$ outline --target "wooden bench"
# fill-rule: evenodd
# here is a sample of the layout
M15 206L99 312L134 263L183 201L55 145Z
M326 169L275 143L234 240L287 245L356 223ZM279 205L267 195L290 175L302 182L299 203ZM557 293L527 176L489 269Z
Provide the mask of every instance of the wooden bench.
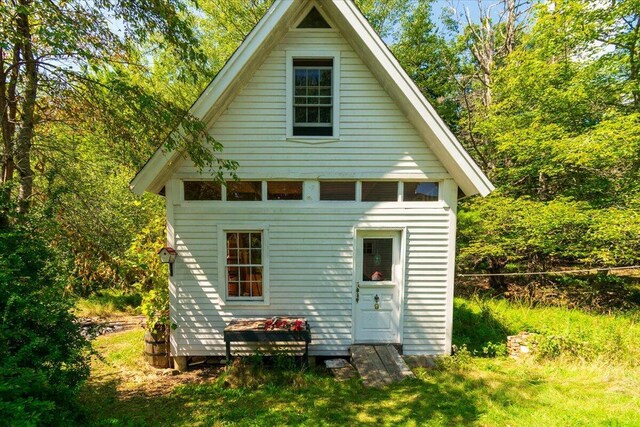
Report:
M226 347L226 360L229 365L231 361L231 342L243 342L247 343L256 342L305 342L305 351L303 357L303 362L304 366L308 366L308 350L311 339L311 330L306 319L300 318L279 317L275 318L243 319L234 319L224 328L224 339ZM274 323L274 319L285 320L285 321L298 320L302 321L302 326L301 330L294 330L283 328L274 328L269 326L269 322Z

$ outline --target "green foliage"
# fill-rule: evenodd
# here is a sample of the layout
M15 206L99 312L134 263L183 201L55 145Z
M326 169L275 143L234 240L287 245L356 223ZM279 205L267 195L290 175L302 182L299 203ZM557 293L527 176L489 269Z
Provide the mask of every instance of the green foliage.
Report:
M394 53L406 71L445 121L454 131L458 130L460 110L459 100L456 95L457 81L451 77L460 72L459 60L456 56L455 46L451 46L438 31L436 25L431 21L432 7L432 0L418 2L416 6L405 13L400 21L401 25L398 39L392 47Z
M456 353L463 349L475 355L493 356L505 354L504 350L498 347L506 343L506 339L513 331L509 330L504 322L491 306L482 300L477 299L470 302L460 301L456 301L453 330L454 334L453 344L457 347Z
M150 291L144 296L141 307L141 311L147 318L147 328L151 331L159 332L166 329L170 326L169 295L168 286L165 284L164 286L160 286Z
M404 14L394 52L421 89L490 177L499 190L486 200L466 200L462 205L459 218L459 264L463 270L493 273L528 272L571 266L610 266L631 265L640 262L639 249L640 224L638 218L640 171L640 58L640 24L637 0L608 1L596 6L590 1L574 0L535 4L527 16L519 4L511 11L506 1L491 7L504 10L492 14L479 3L477 13L447 11L442 21L450 36L444 37L432 20L431 1L422 0ZM506 291L508 283L543 282L548 279L532 276L526 279L492 277L489 284L497 291Z
M470 300L456 299L454 310L454 324L453 343L460 348L467 348L472 354L480 356L499 356L505 353L503 346L506 342L506 337L523 331L535 333L536 358L541 359L553 359L560 358L566 360L595 362L638 367L640 358L640 312L634 311L622 314L603 314L587 313L581 310L552 307L535 306L521 303L511 303L505 300L489 300L477 298Z
M525 271L549 271L566 265L608 266L633 265L640 262L640 244L637 238L640 234L640 219L637 209L612 207L605 209L594 208L588 203L560 197L545 202L523 197L517 198L497 193L487 198L470 200L462 205L459 216L460 225L459 240L459 264L462 270L484 269L494 273Z
M70 302L64 297L64 287L56 278L56 266L52 262L54 258L34 229L6 230L0 233L0 414L6 425L67 425L78 417L78 408L74 406L79 388L89 373L88 356L89 344L81 335L72 315Z

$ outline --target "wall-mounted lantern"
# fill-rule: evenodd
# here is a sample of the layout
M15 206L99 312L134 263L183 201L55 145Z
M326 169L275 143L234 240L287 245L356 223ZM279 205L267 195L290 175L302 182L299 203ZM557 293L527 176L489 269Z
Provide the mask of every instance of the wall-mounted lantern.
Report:
M173 276L173 265L176 259L177 255L176 250L170 247L165 247L158 251L158 255L159 255L162 263L169 263L169 268L170 276Z

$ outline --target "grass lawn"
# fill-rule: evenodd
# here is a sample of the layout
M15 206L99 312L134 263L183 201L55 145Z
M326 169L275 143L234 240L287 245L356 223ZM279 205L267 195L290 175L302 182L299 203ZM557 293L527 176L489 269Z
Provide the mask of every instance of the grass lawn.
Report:
M225 385L231 379L219 368L205 368L176 376L164 375L146 365L142 357L143 330L135 330L99 337L95 344L102 357L94 359L92 376L82 395L83 405L88 408L90 421L96 425L256 425L474 425L546 426L587 425L640 425L640 366L635 358L624 351L609 358L602 336L609 331L623 349L640 345L640 327L635 316L612 316L592 315L560 309L527 309L502 303L481 303L457 300L457 339L470 349L475 345L462 327L478 321L482 334L499 336L521 326L539 330L544 323L553 333L572 338L577 337L594 343L586 353L540 361L516 361L503 357L478 357L464 351L459 356L443 359L436 369L416 370L417 378L381 390L365 389L358 380L339 383L321 369L303 373L266 368L259 371L261 385L251 388L232 388Z

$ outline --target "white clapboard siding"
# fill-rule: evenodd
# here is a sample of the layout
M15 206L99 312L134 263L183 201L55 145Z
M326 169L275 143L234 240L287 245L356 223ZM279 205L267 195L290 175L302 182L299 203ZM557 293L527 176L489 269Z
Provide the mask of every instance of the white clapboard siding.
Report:
M172 334L172 350L175 355L224 355L222 329L233 318L282 315L303 316L309 319L312 330L311 354L316 355L347 355L352 341L354 227L404 228L406 248L402 341L406 354L441 354L446 352L448 275L452 210L440 202L411 207L397 203L374 204L300 201L296 202L183 202L177 192L167 192L168 203L172 206L170 221L175 246L179 254L171 284L171 316L177 327ZM449 174L376 79L339 33L309 30L290 32L269 56L212 127L211 134L225 146L221 157L238 161L240 178L268 179L325 179L349 177L355 179L450 179ZM286 140L286 50L328 50L340 52L340 141L316 145ZM218 227L243 227L257 224L268 225L269 305L235 305L224 302L224 283L219 282ZM175 180L203 177L189 160L182 160L171 177ZM234 351L252 351L255 347L234 345Z
M410 178L445 178L447 172L380 84L339 33L308 30L290 32L270 55L213 126L211 133L225 148L220 157L238 161L240 165L239 175L247 177L329 177L332 171L343 169L356 177L369 178L396 176ZM340 51L340 140L334 143L318 145L286 141L286 50L302 51L314 49ZM175 177L184 178L198 175L198 170L187 160L177 170Z
M313 332L312 354L320 355L339 354L346 355L352 342L351 323L353 292L353 227L364 222L390 226L401 224L407 228L407 264L403 344L407 353L444 353L446 293L447 281L447 228L449 212L444 209L383 209L367 211L362 204L360 213L354 208L345 213L336 212L330 204L316 205L315 209L306 209L307 202L301 201L295 204L288 204L288 213L263 215L260 211L261 202L235 203L220 203L208 212L202 209L194 214L193 203L175 204L173 216L176 242L179 255L175 270L174 320L180 332L173 335L173 343L178 354L223 354L222 331L226 322L235 317L248 317L282 315L300 315L308 318ZM270 274L270 306L239 307L223 302L224 283L218 283L218 223L227 226L268 223L269 236L268 247ZM432 234L443 238L430 240Z

